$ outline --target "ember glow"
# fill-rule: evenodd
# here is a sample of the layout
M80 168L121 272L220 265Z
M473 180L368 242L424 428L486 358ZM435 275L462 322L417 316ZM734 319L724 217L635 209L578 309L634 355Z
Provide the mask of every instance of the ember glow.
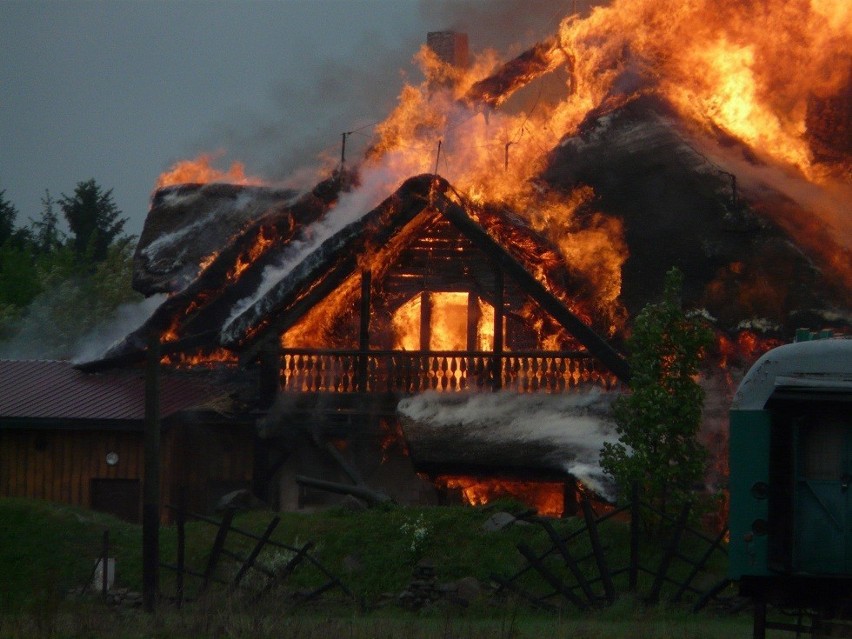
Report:
M494 308L482 299L477 299L475 308L471 308L469 294L464 292L429 293L429 344L421 345L420 325L422 313L422 294L415 296L398 309L391 320L395 337L393 346L397 349L412 351L425 350L442 351L468 351L468 327L471 320L476 328L476 340L471 350L488 351L493 349ZM475 313L475 318L470 318L470 312Z
M433 482L438 486L446 490L458 490L465 504L472 506L481 506L499 499L513 499L521 502L533 509L540 515L551 517L561 517L565 509L565 482L532 481L464 476L439 475Z

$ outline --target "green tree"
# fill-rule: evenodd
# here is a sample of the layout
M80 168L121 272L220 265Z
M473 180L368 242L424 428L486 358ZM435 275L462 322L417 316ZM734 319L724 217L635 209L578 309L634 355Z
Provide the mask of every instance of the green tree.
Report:
M5 198L5 190L0 191L0 245L4 244L14 233L17 210L13 204Z
M601 466L615 481L623 498L629 496L632 482L638 482L644 500L666 515L675 514L685 502L694 500L694 487L703 480L707 455L698 438L704 395L703 390L696 380L704 350L712 343L712 333L700 317L685 313L681 304L682 273L675 267L666 274L663 301L646 305L637 317L629 340L631 372L630 392L617 399L613 409L620 441L605 444L601 452Z
M28 229L15 229L17 213L15 206L5 198L5 191L0 191L0 304L3 308L0 314L7 321L17 317L21 308L27 305L40 291L38 278L33 268L31 237Z
M142 301L142 297L131 288L132 270L132 249L128 242L118 242L109 247L105 260L82 272L76 264L72 249L65 247L38 258L36 271L43 292L24 308L13 314L0 301L0 338L6 343L0 343L0 357L69 359L77 353L82 340L94 332L100 338L103 331L115 317L117 309L124 304Z
M42 206L42 211L40 220L34 220L30 217L31 227L31 232L34 245L38 253L43 254L51 253L58 250L64 243L65 239L64 235L58 226L59 220L54 208L55 201L48 190L45 190L45 195L41 198Z
M73 196L62 195L59 201L59 205L72 233L72 243L78 258L88 262L98 263L106 259L109 248L114 242L126 239L122 234L127 218L120 218L121 212L113 202L111 189L104 192L94 179L77 183Z
M18 246L15 241L8 241L0 246L0 303L21 309L29 304L41 291L39 278L35 268L31 252L25 247Z

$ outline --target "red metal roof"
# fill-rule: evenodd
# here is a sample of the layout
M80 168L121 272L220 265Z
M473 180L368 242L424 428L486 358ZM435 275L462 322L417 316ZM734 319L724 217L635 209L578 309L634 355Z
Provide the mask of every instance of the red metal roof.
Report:
M31 419L145 420L145 389L144 370L124 370L99 373L82 373L69 362L59 361L22 361L0 360L0 419L14 418ZM210 388L187 376L162 374L160 386L160 415L164 418L177 412L197 406L211 399L212 393Z

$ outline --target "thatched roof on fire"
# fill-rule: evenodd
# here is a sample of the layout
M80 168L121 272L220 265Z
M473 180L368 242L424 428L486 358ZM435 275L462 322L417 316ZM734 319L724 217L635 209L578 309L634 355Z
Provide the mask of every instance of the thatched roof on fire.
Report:
M505 209L476 207L460 195L446 180L430 174L410 178L378 206L335 231L335 221L323 218L320 210L312 219L299 212L299 206L276 208L248 226L184 290L165 301L144 325L108 351L102 359L82 365L83 369L94 370L141 359L147 335L168 333L164 353L221 346L245 357L253 357L267 340L275 340L360 269L388 264L430 221L442 216L526 292L548 314L619 377L628 378L628 368L623 358L568 307L572 295L581 288L558 255L558 250L515 215ZM245 270L237 274L234 266L244 260ZM295 219L317 221L315 225L294 223Z
M713 134L690 127L665 99L654 94L607 103L590 113L574 134L565 137L549 155L548 166L540 177L550 188L570 193L578 184L592 187L595 194L594 208L622 222L629 255L622 268L621 299L630 316L635 316L658 289L666 271L677 265L685 275L684 304L706 309L723 329L731 330L758 319L789 336L799 326L848 326L852 297L849 278L850 250L840 245L820 219L795 199L809 188L789 175L781 181L746 145L718 130Z

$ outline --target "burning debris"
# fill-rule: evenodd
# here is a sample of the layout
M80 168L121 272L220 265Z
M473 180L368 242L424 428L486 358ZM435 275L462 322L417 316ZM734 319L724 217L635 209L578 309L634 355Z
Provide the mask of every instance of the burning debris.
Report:
M604 442L617 440L609 406L617 394L596 391L549 395L520 395L516 393L481 393L458 395L430 392L401 400L398 408L411 457L417 470L436 476L489 475L499 468L504 478L564 480L571 476L599 495L612 497L612 490L598 464L600 450Z

